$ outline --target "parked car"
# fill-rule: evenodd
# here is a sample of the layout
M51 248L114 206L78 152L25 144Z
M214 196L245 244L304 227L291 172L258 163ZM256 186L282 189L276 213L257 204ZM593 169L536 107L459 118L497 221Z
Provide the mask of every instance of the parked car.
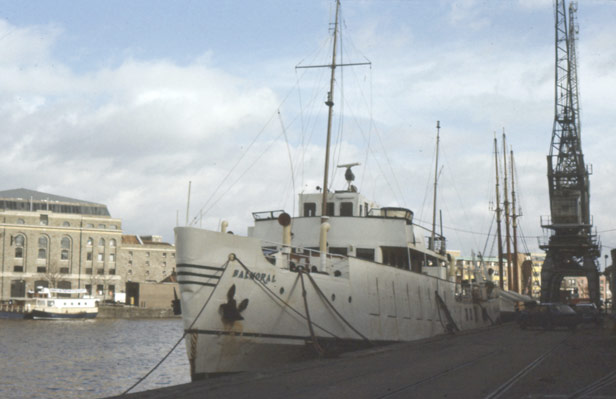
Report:
M598 325L602 324L603 320L602 316L599 310L594 303L579 303L574 305L573 309L579 314L581 315L583 323L594 323Z
M528 307L519 313L518 322L520 328L524 329L528 327L541 327L545 329L552 329L556 327L566 327L574 330L582 321L582 316L574 311L570 306L560 303L542 303L532 307Z

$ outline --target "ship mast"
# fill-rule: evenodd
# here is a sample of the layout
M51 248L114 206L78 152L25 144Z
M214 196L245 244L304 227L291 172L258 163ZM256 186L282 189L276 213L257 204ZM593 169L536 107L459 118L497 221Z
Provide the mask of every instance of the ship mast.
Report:
M494 141L495 162L496 180L496 211L497 228L498 250L499 279L499 287L504 290L503 271L503 259L501 228L501 214L500 201L499 184L498 163L498 159L497 140L495 136Z
M517 233L517 219L519 215L517 214L516 205L515 177L514 172L515 168L514 163L514 154L512 149L510 152L511 184L512 212L511 216L512 220L513 248L513 267L514 289L517 293L522 293L522 286L521 281L520 270L518 264Z
M507 264L508 284L508 290L513 290L514 285L513 280L513 274L511 268L511 249L510 224L509 203L508 190L508 180L506 142L506 137L503 128L503 161L504 183L504 205L506 240L506 252L507 250L506 259Z
M335 71L336 67L367 65L371 65L371 62L350 63L342 64L344 63L337 64L336 59L337 41L339 33L339 16L340 0L336 0L336 7L334 27L332 59L331 64L321 65L296 66L296 69L309 68L320 68L325 67L331 69L330 84L329 91L327 95L327 100L325 103L328 107L328 121L327 128L326 149L322 191L323 189L321 213L321 223L325 222L327 218L327 204L329 165L332 121L333 117Z
M333 96L336 62L336 55L338 31L338 21L340 1L336 0L336 8L334 29L333 38L333 46L332 61L330 66L331 70L330 87L327 97L326 105L328 106L328 120L327 131L326 148L323 183L323 190L321 214L321 223L325 222L327 217L327 204L328 184L329 162L331 138L331 131L333 112Z
M434 180L433 208L432 231L431 240L429 244L429 249L435 251L435 239L436 217L436 211L437 191L438 169L439 144L440 136L440 121L437 121L436 128L437 128L436 151L435 173Z

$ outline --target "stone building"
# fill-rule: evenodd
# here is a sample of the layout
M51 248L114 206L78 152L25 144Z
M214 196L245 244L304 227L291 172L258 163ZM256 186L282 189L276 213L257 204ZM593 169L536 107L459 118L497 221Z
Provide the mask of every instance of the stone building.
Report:
M125 281L141 282L161 280L175 269L175 250L173 246L161 242L160 237L123 236L121 219L111 217L106 205L24 189L0 191L0 300L17 300L25 298L39 286L55 288L84 288L93 295L105 299L113 299L116 293L125 291Z

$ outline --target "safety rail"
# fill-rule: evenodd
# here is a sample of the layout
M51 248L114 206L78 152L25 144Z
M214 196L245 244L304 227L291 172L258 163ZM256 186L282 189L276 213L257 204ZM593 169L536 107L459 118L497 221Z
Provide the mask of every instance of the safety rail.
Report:
M286 212L283 210L274 210L272 211L266 211L254 212L252 213L254 221L265 220L269 220L276 219L282 214Z
M273 265L277 265L277 258L285 253L287 262L287 268L293 270L301 266L305 270L316 272L324 272L320 269L321 255L321 251L311 248L285 246L280 243L262 240L262 250L264 255ZM328 264L335 276L348 275L348 257L344 255L329 253L325 253Z

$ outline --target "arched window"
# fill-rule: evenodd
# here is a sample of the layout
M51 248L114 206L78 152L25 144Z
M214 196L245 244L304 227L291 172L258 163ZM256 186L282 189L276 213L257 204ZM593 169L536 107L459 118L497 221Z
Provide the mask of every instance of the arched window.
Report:
M15 245L18 246L22 246L23 248L25 241L25 237L23 235L19 235L15 237Z
M21 234L16 236L14 240L15 248L15 258L23 258L25 241L25 237Z
M116 241L115 239L111 239L109 242L109 246L111 247L115 247L116 245Z
M105 244L105 240L102 238L100 238L98 244L100 246L104 246Z
M69 237L63 237L61 240L61 248L64 249L70 249L71 245L71 241Z
M70 227L70 223L68 221L64 221L62 225L64 227Z
M40 236L38 240L38 246L39 246L37 259L46 259L47 257L48 242L49 242L48 238L45 236Z
M25 223L24 219L20 218L18 219L17 220L17 224L25 224Z
M93 240L90 236L87 241L87 246L91 247L93 244Z

